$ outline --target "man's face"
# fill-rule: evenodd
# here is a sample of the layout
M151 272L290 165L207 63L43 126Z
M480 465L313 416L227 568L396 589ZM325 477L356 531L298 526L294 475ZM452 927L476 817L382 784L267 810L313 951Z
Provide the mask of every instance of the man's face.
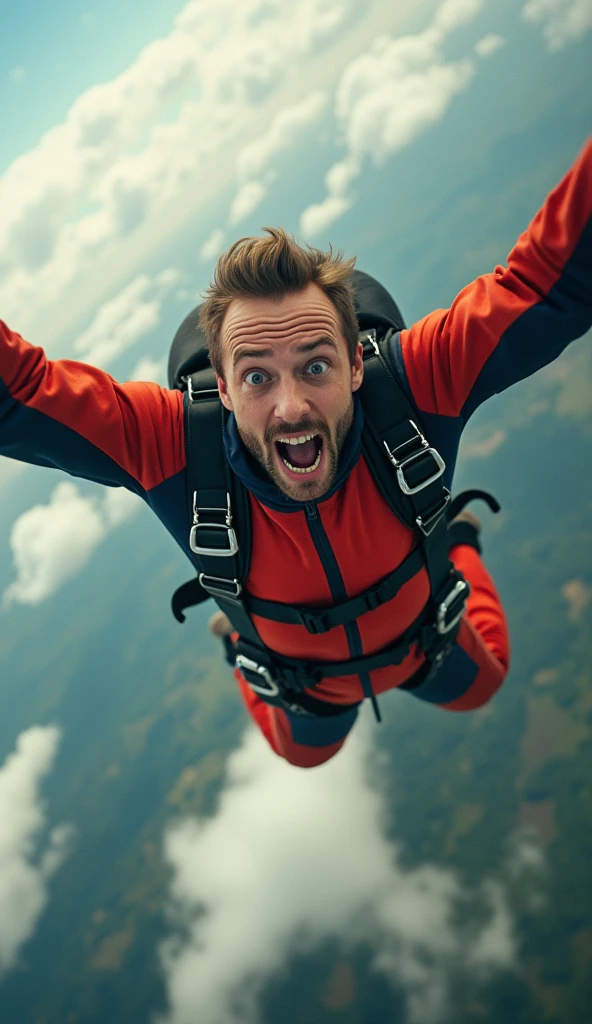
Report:
M309 284L305 289L279 299L242 298L231 301L222 325L222 342L224 379L217 378L221 399L226 408L234 413L241 438L248 449L284 493L296 501L315 501L329 489L335 477L340 452L353 418L352 392L360 387L363 374L362 350L359 346L352 366L336 308L317 285Z

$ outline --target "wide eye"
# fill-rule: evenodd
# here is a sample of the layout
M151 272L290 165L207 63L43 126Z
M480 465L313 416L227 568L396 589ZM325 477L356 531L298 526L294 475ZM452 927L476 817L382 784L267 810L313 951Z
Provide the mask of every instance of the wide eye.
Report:
M258 386L266 382L266 375L262 371L256 370L252 370L247 373L244 379L249 385L254 386Z
M318 359L313 362L307 367L307 372L314 376L319 376L325 373L329 368L329 364L326 360L322 359Z

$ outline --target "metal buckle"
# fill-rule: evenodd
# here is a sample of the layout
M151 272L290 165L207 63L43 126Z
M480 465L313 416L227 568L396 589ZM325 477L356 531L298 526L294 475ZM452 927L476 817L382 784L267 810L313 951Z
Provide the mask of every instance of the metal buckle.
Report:
M188 399L192 403L201 399L215 396L219 397L219 392L218 388L211 389L200 389L194 390L192 384L192 375L186 375L179 378L186 384L187 388Z
M411 496L422 490L441 477L445 470L445 463L437 450L430 446L414 421L408 420L416 432L417 436L402 443L391 451L386 441L383 442L389 459L395 468L399 485L404 494ZM415 486L410 486L405 477L404 468L426 455L430 455L436 463L437 470L424 481ZM395 453L415 441L420 441L421 449L401 459L397 459Z
M436 627L438 634L443 635L450 631L460 620L464 613L467 599L470 593L470 586L464 578L457 580L454 586L437 608ZM455 604L460 598L460 607L452 619L448 621L448 614Z
M254 692L261 694L263 696L278 696L280 691L278 686L273 679L270 672L265 666L261 665L244 655L238 654L235 660L235 666L242 671L248 684ZM248 678L248 672L254 673L262 678L267 684L266 688Z
M445 487L444 492L443 501L436 511L424 521L421 516L416 517L416 522L419 528L427 538L438 524L451 498L450 492Z
M359 342L362 344L364 356L374 355L379 356L380 352L376 337L376 329L370 329L359 334Z
M232 520L230 496L227 492L227 508L206 507L202 508L197 508L197 491L194 491L193 500L193 524L190 531L189 542L191 550L196 554L219 557L230 557L238 553L239 547L235 531L232 527ZM220 530L227 532L228 548L215 548L197 545L197 535L199 529ZM225 523L210 522L204 523L199 523L199 514L204 512L218 512L225 516Z
M203 572L199 574L199 582L203 588L213 595L218 595L237 600L242 591L242 586L238 580L219 577L208 575ZM216 583L226 584L229 589L225 589L224 587L216 586ZM230 589L234 585L234 590Z

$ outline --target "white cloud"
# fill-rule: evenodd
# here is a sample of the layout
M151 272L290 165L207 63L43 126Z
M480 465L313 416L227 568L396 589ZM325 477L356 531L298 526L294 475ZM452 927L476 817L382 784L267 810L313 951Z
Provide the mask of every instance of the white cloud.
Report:
M200 250L199 256L200 260L211 262L216 259L222 250L224 239L224 232L219 228L213 230L209 237L203 244Z
M138 362L134 368L129 379L136 381L149 381L157 383L162 387L167 387L167 363L166 359L157 360L145 355Z
M541 25L543 36L550 51L558 50L582 37L592 26L592 0L529 0L522 9L522 17L529 22Z
M107 301L101 306L90 325L75 341L74 348L78 358L85 362L104 368L113 360L135 344L159 324L162 305L181 277L179 272L170 268L152 278L145 274L138 276L115 297Z
M506 45L506 40L501 35L495 34L487 34L478 41L475 45L475 51L477 55L484 58L493 54Z
M229 224L233 226L248 216L259 206L266 194L267 190L265 186L261 183L256 181L250 181L241 186L237 194L232 202L229 214Z
M326 95L321 91L311 93L298 103L281 109L273 118L267 132L240 150L236 162L236 173L241 184L231 204L227 224L232 227L248 216L261 204L267 193L268 187L276 177L273 162L280 153L294 145L303 131L316 122L327 104ZM207 259L214 247L209 239L202 249ZM212 241L218 242L218 232L213 232ZM218 254L220 248L218 244L214 255Z
M4 592L3 603L5 607L15 603L34 605L46 599L87 565L93 553L111 530L136 514L142 502L137 496L121 489L108 489L103 500L82 496L74 483L62 482L53 490L48 506L36 505L25 512L14 522L10 536L16 578Z
M321 233L340 217L352 206L353 200L335 195L328 195L321 203L312 204L303 211L300 220L300 232L307 238Z
M326 95L320 91L315 91L307 96L300 102L280 110L273 118L267 132L261 137L245 146L239 153L237 159L237 174L241 180L249 180L266 172L277 155L294 144L300 132L317 122L327 103Z
M462 442L462 454L463 458L478 458L482 459L490 456L500 448L507 439L507 434L505 430L499 428L484 436L478 436L473 440L468 438Z
M505 881L488 879L478 891L467 891L453 872L426 864L410 869L401 867L398 847L388 836L390 796L381 788L385 770L376 764L370 722L363 718L343 751L327 765L304 771L274 757L258 734L250 729L228 763L227 780L215 816L207 820L187 819L170 828L165 837L165 855L172 868L172 920L181 930L160 951L166 972L170 1010L166 1020L173 1024L253 1024L258 1019L257 1000L264 983L283 970L292 952L312 952L324 939L340 939L346 952L363 943L376 950L371 967L384 973L406 996L408 1024L438 1024L449 1019L451 993L458 978L466 985L477 985L497 970L512 969L518 951ZM500 877L522 887L530 860L515 843L512 852L513 876L503 864ZM456 920L459 907L463 909L464 926Z
M378 165L388 157L406 146L443 117L455 96L466 88L474 74L474 64L470 58L446 64L441 51L442 43L454 28L473 19L482 7L482 0L445 0L437 10L430 25L420 34L395 38L382 36L375 40L371 50L354 59L343 71L336 93L335 114L347 147L346 157L330 169L325 179L328 195L322 202L308 207L301 216L300 230L306 236L325 229L351 206L353 200L348 193L348 187L362 171L365 161Z
M170 33L146 46L128 68L111 81L91 87L73 103L64 121L45 132L38 145L15 160L0 179L0 303L5 317L27 331L33 322L42 322L44 307L58 306L66 288L92 289L99 261L114 279L120 267L133 260L130 236L136 237L135 258L142 252L139 234L146 245L170 233L172 225L186 222L188 208L197 208L210 174L208 160L218 160L223 145L240 139L249 117L281 85L295 81L323 47L333 45L334 33L361 9L356 0L297 0L289 5L254 0L189 1L176 18Z
M51 769L59 746L60 732L56 727L32 727L18 736L15 750L0 767L0 977L14 966L23 943L32 935L48 898L48 881L62 863L69 849L73 833L70 826L61 825L52 829L40 850L39 842L47 823L44 806L40 796L40 784Z

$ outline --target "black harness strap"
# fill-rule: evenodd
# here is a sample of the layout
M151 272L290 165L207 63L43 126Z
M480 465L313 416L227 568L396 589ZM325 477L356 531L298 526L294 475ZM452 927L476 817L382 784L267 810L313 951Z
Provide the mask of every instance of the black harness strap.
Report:
M356 597L340 602L329 608L316 608L305 606L292 605L271 601L248 595L245 600L249 612L273 621L304 626L312 634L320 634L358 618L367 612L375 609L394 598L404 584L408 582L424 566L424 559L420 548L415 548L398 567L372 587Z
M188 487L192 518L190 545L192 552L198 556L201 571L198 577L198 587L215 599L236 630L254 643L262 643L244 605L242 582L248 574L250 557L250 512L247 493L230 472L223 445L224 411L217 388L198 389L200 373L188 378L186 414L186 439ZM192 587L192 594L196 593L195 580L185 588ZM181 597L178 590L174 598Z

